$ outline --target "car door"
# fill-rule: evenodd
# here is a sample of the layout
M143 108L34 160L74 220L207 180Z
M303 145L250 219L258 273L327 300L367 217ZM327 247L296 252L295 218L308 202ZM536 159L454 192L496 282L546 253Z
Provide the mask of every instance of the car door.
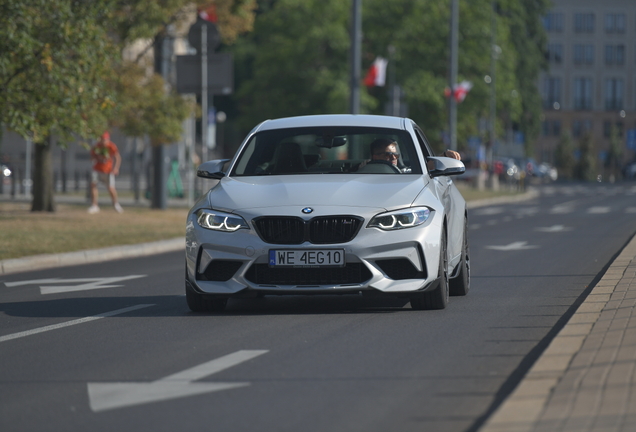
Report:
M456 189L450 176L440 176L432 178L432 183L435 189L437 195L444 207L448 225L447 239L448 243L448 255L449 261L454 268L461 253L461 248L463 241L463 208L459 206L456 197L459 193ZM414 125L414 129L419 143L425 156L434 156L426 138L420 128Z

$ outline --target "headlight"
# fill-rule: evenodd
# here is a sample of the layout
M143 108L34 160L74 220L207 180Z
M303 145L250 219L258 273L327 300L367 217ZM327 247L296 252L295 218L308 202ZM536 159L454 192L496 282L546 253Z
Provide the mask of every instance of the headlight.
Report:
M383 230L394 230L418 226L424 223L429 217L431 213L431 209L424 207L417 207L419 208L406 209L377 215L371 220L367 226L367 228L373 227L382 229Z
M197 222L201 227L212 230L227 232L233 232L242 228L249 229L248 225L242 217L236 215L205 209L201 209L196 212Z

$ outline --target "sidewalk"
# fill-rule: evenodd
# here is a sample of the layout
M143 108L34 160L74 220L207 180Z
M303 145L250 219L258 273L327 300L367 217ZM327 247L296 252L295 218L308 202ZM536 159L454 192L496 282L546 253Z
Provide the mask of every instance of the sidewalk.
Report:
M636 235L622 251L565 326L552 341L545 351L513 392L481 428L479 432L525 432L636 431L636 316L634 312L636 304Z

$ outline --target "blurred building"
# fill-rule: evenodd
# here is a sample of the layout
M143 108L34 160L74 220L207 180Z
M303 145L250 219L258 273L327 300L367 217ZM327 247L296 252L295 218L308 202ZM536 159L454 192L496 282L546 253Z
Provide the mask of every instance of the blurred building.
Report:
M622 141L623 163L635 158L636 120L636 0L552 0L552 8L544 18L544 24L548 37L547 53L550 69L540 76L539 85L543 103L542 131L536 146L538 159L547 162L554 162L554 150L562 134L569 131L575 145L585 133L590 133L600 162L606 157L609 146L609 139L612 126L616 127Z

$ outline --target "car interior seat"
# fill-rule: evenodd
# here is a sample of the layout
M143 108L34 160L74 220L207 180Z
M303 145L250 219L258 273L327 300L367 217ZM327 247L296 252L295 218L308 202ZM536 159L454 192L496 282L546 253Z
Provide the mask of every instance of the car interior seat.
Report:
M302 151L299 144L294 142L287 142L285 143L280 143L276 148L273 159L273 165L272 174L308 172L305 162Z

